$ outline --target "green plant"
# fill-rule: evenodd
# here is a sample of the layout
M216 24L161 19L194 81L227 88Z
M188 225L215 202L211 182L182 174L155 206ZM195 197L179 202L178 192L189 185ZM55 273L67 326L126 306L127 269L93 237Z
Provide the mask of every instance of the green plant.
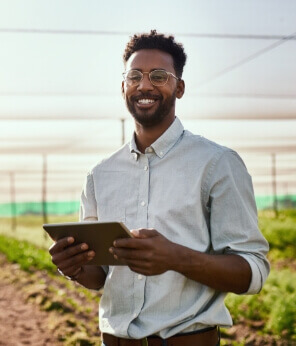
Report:
M52 264L50 256L47 250L41 249L33 245L26 241L19 241L13 238L0 235L0 252L4 253L9 261L14 263L18 263L22 269L27 271L31 271L31 268L37 268L35 269L45 270L52 273L56 272L56 267Z
M259 227L269 243L270 247L269 258L273 260L278 260L282 258L296 258L296 210L287 210L280 212L277 218L269 211L259 212Z
M237 322L243 318L250 320L262 320L266 321L264 330L268 333L277 335L283 337L292 338L296 333L296 294L295 289L296 277L296 273L288 269L285 269L280 271L272 270L270 275L265 284L260 294L256 295L248 296L229 294L226 299L226 304L230 310L235 322Z
M296 340L296 292L288 294L278 297L276 301L274 301L273 307L270 314L268 321L266 325L266 330L280 336L290 336Z

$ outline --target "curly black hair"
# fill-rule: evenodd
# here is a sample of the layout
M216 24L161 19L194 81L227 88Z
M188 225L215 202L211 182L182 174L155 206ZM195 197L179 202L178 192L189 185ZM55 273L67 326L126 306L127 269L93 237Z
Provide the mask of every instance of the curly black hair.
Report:
M173 57L174 65L175 70L178 77L181 77L183 72L187 57L182 44L176 42L174 36L167 36L163 34L159 34L156 30L151 30L151 32L149 33L136 34L130 38L130 40L127 44L123 56L124 65L133 53L139 50L144 49L157 49L165 52L169 54Z

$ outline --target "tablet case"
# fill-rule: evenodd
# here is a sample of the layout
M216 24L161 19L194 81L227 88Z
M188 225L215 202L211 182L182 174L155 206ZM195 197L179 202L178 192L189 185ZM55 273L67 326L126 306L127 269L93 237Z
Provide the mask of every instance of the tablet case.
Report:
M72 236L75 240L74 244L85 243L89 245L89 250L94 250L96 254L94 258L87 265L125 265L120 260L116 260L109 251L109 249L113 244L114 239L132 237L132 235L123 223L119 222L74 222L72 223L46 224L42 225L44 229L54 241L56 241L62 238Z

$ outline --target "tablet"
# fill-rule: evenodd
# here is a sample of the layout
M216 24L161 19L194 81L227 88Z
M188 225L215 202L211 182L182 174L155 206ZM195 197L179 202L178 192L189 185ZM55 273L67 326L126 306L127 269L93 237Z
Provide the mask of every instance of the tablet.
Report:
M122 238L133 237L132 233L127 228L122 222L72 222L70 223L46 224L42 225L44 229L54 241L56 241L62 238L72 236L75 240L74 244L84 243L88 244L90 250L94 250L96 254L94 258L87 265L125 265L120 260L116 260L108 249L112 246L115 239Z

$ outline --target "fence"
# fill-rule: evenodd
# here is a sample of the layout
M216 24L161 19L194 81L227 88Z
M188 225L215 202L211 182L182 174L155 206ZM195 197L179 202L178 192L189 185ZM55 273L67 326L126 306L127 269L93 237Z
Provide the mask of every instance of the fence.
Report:
M40 215L44 214L53 215L65 215L78 213L79 209L79 201L60 201L56 202L48 202L44 203L40 202L31 202L9 203L4 203L0 204L0 217L10 217L24 215ZM278 209L289 209L296 208L296 195L281 195L276 197L276 201ZM274 209L274 196L256 196L256 202L258 210L270 209Z

